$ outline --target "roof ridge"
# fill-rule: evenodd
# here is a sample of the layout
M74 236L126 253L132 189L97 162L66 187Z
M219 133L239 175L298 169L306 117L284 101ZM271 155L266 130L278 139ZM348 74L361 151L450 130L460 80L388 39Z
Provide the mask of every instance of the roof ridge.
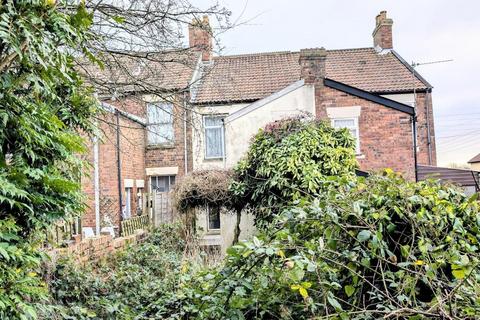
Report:
M269 51L271 52L267 52L247 53L243 54L225 55L215 56L212 58L229 58L244 57L262 55L273 55L290 54L297 53L299 52L287 51Z
M284 51L269 51L261 52L245 53L239 54L225 55L221 55L215 56L212 58L227 58L246 57L250 56L271 55L292 54L297 54L301 51L282 50ZM360 47L359 48L355 48L333 49L327 49L327 52L350 51L373 50L375 49L372 47Z

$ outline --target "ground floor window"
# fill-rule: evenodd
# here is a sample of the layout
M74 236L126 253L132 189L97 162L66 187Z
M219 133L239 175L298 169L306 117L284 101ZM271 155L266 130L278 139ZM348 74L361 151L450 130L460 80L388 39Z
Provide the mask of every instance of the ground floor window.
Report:
M208 207L207 210L207 216L208 230L219 230L221 226L220 221L220 208L218 207Z
M175 184L175 176L173 175L171 176L153 176L150 178L151 184L151 191L164 192L168 192L172 189Z

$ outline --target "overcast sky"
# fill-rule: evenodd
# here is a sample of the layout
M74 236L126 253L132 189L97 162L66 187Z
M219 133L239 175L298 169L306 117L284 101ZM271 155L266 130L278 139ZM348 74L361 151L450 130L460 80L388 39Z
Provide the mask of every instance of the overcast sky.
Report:
M235 54L274 51L296 51L302 48L318 47L323 46L328 49L367 47L372 46L372 33L375 24L374 18L382 10L388 10L388 16L394 20L393 31L394 49L408 61L423 62L450 59L455 60L452 62L420 66L416 69L434 86L433 96L438 164L446 165L452 162L465 163L480 151L480 1L476 0L405 0L399 1L383 0L230 0L219 0L220 4L233 11L232 20L249 21L223 34L220 38L225 49L222 54ZM207 0L192 0L192 3L203 7L214 2Z

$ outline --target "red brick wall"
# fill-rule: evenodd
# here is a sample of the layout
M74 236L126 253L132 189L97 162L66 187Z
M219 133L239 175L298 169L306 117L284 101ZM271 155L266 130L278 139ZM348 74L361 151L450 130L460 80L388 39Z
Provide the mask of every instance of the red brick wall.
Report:
M435 136L433 112L432 101L432 96L431 92L422 92L416 94L417 120L417 124L418 164L436 166L437 163L436 158L436 151ZM429 157L428 130L430 131L430 155ZM427 124L427 118L429 125L429 130Z
M358 158L361 170L372 171L388 168L403 173L406 178L414 179L414 165L412 132L411 119L410 115L375 103L328 87L318 86L315 94L317 103L316 107L317 117L327 118L326 108L333 107L361 106L361 111L359 121L360 149L361 154Z
M106 113L99 118L98 123L101 134L99 146L100 211L102 223L107 216L118 227L120 218L118 181L117 148L116 125L116 116L110 113ZM132 216L136 211L136 199L137 189L135 185L135 180L145 180L145 131L142 125L125 117L120 114L120 143L121 183L123 206L126 202L124 180L127 179L134 179L134 185L131 194L131 200ZM82 219L82 225L86 227L95 227L94 179L93 156L93 144L89 142L89 150L88 159L92 165L85 174L82 180L82 187L88 199L87 202L88 208ZM128 104L108 101L110 105L117 105L121 108L127 105L131 108L135 107L132 103Z
M136 196L138 191L135 184L135 180L144 180L145 186L143 191L148 192L148 179L145 175L145 167L169 167L176 166L180 168L177 180L183 176L185 171L184 124L184 115L187 111L187 121L191 119L190 113L183 108L183 100L179 96L174 102L174 145L170 147L147 147L147 129L139 123L120 115L120 150L122 194L123 206L126 202L124 180L129 179L134 180L134 186L131 193L132 215L136 212ZM102 138L99 144L100 205L101 221L107 216L118 226L120 219L117 167L116 134L116 118L114 114L105 112L98 121L102 134ZM94 171L92 166L86 171L82 181L82 187L87 197L88 208L82 220L83 227L95 227L94 188ZM138 96L131 96L125 99L105 102L122 110L142 118L146 120L146 103ZM192 170L191 132L192 128L188 121L187 129L188 171ZM89 162L93 165L93 144L89 143L89 152L86 156Z
M183 105L183 99L179 97L174 101L173 114L174 140L173 146L147 146L145 153L145 164L146 168L157 167L178 167L179 169L177 179L181 179L185 174L185 112L186 114L187 124L186 128L187 142L187 168L188 172L192 170L193 166L192 148L191 144L192 140L191 112L185 109Z

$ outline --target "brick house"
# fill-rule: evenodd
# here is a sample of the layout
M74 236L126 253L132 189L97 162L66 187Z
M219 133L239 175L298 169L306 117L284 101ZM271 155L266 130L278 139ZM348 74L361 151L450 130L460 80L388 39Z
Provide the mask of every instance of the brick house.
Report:
M432 97L432 86L424 79L393 49L392 22L383 10L375 19L372 47L354 49L326 50L322 48L303 49L298 52L278 52L225 56L214 56L207 18L189 27L189 44L192 51L186 60L190 63L168 63L157 66L148 60L140 64L137 57L125 62L128 72L137 72L140 66L146 74L142 83L131 86L122 86L122 81L114 81L115 92L105 96L104 103L113 107L113 114L131 124L114 126L120 133L137 141L132 148L120 148L120 164L112 160L114 148L104 139L106 146L100 146L100 176L109 175L104 180L100 179L100 196L95 199L91 180L85 180L85 189L90 196L90 207L95 208L96 202L102 204L103 195L111 197L119 220L129 198L126 189L130 188L130 205L136 205L133 195L154 190L166 191L186 173L192 170L211 168L230 168L241 158L247 149L251 137L265 124L285 117L307 112L318 118L327 119L336 127L347 127L357 140L357 157L362 170L369 171L388 167L400 172L410 179L415 179L417 164L436 165ZM199 225L204 228L206 243L228 245L233 234L233 223L228 215L220 215L216 208L199 214ZM95 212L91 210L84 219L84 224L93 227ZM116 71L100 78L122 80L122 74ZM251 230L249 219L244 219L242 230ZM103 216L104 209L97 206L97 215ZM162 87L163 95L151 94ZM119 166L122 174L115 175ZM154 91L150 86L153 82L156 86ZM120 139L120 145L127 143ZM165 93L171 94L166 100ZM143 128L138 130L131 126Z

